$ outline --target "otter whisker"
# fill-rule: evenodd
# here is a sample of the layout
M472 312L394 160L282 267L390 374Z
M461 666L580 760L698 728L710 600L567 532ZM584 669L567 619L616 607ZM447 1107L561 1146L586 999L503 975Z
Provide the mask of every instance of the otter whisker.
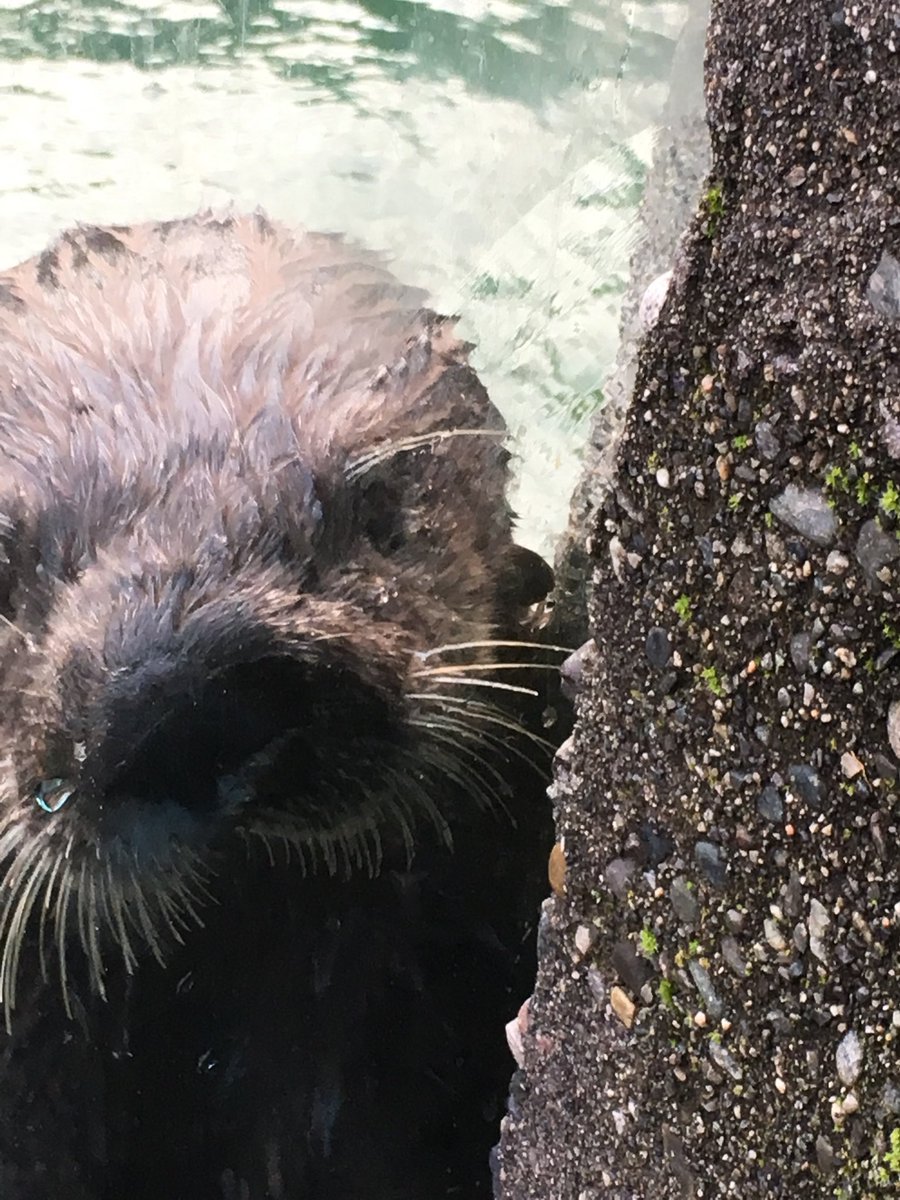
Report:
M494 662L486 663L477 662L464 664L447 664L423 670L412 672L413 677L432 677L439 674L449 675L470 672L511 670L543 670L558 673L560 668L555 664L539 663L505 662Z
M465 685L492 689L537 697L540 693L534 689L492 680L475 680L466 675L450 676L436 670L412 673L414 678L426 677L431 679L436 683L446 683L452 685Z
M3 955L0 967L0 990L7 1013L11 1013L15 1008L18 967L27 924L36 896L50 867L43 855L43 847L39 847L37 862L10 898L10 905L17 896L16 906L5 932Z
M415 435L376 447L369 453L350 460L345 469L345 476L351 480L358 479L374 467L402 453L435 445L452 438L467 437L485 437L505 440L508 435L506 430L461 428L448 430L438 430L423 434Z
M56 916L54 933L58 953L61 987L65 1012L68 1017L72 1019L72 1010L68 979L67 960L67 942L66 929L69 905L71 897L73 865L67 860L61 879L56 907Z
M479 777L474 767L461 760L463 748L454 742L453 738L437 735L432 728L430 732L431 738L437 745L428 750L424 748L420 751L423 760L443 775L449 778L463 791L472 794L476 804L481 811L491 811L499 808L508 819L510 815L505 803L496 791ZM440 750L440 745L452 747L454 752L452 755Z
M440 715L435 715L428 718L413 718L411 722L415 726L427 729L431 739L451 748L455 755L463 755L475 761L476 767L469 769L469 776L479 792L486 791L509 816L506 804L502 797L502 791L510 791L509 785L483 754L479 753L472 745L468 745L464 739L480 744L480 740L476 731L447 719ZM476 773L476 769L490 773L497 786L489 788ZM462 731L463 737L450 735ZM441 756L440 763L446 762L446 756Z
M466 711L455 709L455 719L442 714L445 725L480 741L485 742L497 748L497 751L503 754L510 754L529 766L529 768L543 778L545 773L543 767L512 741L488 730L475 727L465 721Z
M133 865L129 872L129 877L131 885L131 895L134 900L140 926L146 942L159 965L164 967L165 961L156 931L154 928L144 894L142 885L135 875L135 870Z
M98 876L92 871L88 874L89 884L88 936L89 950L89 956L92 978L102 998L106 1000L106 994L104 978L105 971L98 936L98 918L100 913L101 905L97 895L97 887L102 885L102 875Z
M575 651L571 648L553 644L507 640L487 639L483 640L449 643L434 647L416 654L416 658L423 661L440 654L454 652L465 649L475 649L506 648L543 650L561 653L568 655Z
M51 873L45 888L39 928L38 942L40 969L43 980L48 981L48 968L46 956L46 931L47 921L54 902L54 889L61 872L64 860L57 855Z
M127 973L131 975L136 967L138 960L132 948L125 921L125 913L122 894L117 881L113 875L111 864L107 863L106 895L108 896L113 925L123 957Z
M504 717L496 708L474 700L462 700L457 697L442 697L442 701L458 711L462 711L476 720L481 720L504 728L520 737L523 737L549 755L556 753L556 747L553 743L530 730L514 720Z

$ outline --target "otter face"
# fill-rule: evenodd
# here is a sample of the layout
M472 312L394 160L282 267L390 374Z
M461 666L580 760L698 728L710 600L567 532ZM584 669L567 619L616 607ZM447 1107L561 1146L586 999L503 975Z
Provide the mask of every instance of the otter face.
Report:
M96 990L115 961L132 970L147 953L165 962L167 944L201 921L205 901L251 855L299 862L305 870L376 872L383 856L410 856L422 827L450 839L456 804L493 803L500 783L491 759L524 731L496 700L526 691L493 676L492 661L524 609L524 566L511 541L501 423L446 322L421 308L419 295L394 283L379 264L334 240L290 235L256 219L230 219L66 235L53 251L53 272L29 263L5 278L0 323L0 602L7 629L0 655L0 729L9 753L0 799L0 998L10 1019L23 946L36 941L43 964L55 962L69 1003L69 950L80 950Z

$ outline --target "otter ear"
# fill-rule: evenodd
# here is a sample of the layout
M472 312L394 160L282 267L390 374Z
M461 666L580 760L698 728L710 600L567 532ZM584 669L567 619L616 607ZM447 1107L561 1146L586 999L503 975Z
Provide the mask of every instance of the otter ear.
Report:
M504 615L511 614L518 610L528 608L545 599L554 586L554 574L552 569L540 555L524 547L511 544L499 568L497 591L500 610Z

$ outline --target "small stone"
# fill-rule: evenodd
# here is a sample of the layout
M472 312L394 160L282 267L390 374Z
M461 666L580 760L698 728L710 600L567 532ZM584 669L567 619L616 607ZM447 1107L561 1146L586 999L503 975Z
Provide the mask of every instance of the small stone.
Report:
M781 493L770 502L769 508L777 519L817 545L824 546L834 540L838 527L838 520L820 489L802 488L790 483Z
M789 947L787 942L780 930L776 922L771 918L764 919L764 929L766 940L773 950L779 953L784 953Z
M709 1054L714 1063L734 1080L739 1082L742 1078L742 1069L730 1052L719 1042L711 1040L709 1044Z
M721 942L722 956L739 979L743 979L748 969L737 942L733 937L724 937Z
M821 961L827 961L827 952L824 939L831 921L830 915L818 899L814 898L810 902L810 910L807 924L808 926L811 952Z
M645 653L652 666L658 669L663 669L668 665L671 658L671 646L668 633L664 628L654 627L648 632L645 644Z
M717 1021L723 1013L723 1005L714 987L708 971L695 959L691 959L688 964L689 972L702 999L706 1010Z
M806 170L802 165L797 164L788 172L785 178L788 185L793 188L798 188L806 181Z
M506 1024L505 1030L508 1046L515 1060L517 1065L520 1069L524 1068L525 1062L525 1054L524 1041L518 1020L514 1019Z
M672 883L669 890L670 901L677 918L685 925L690 927L695 925L699 917L699 906L696 898L687 885L687 881L682 877L678 877Z
M791 659L796 670L802 674L809 670L812 642L812 635L808 632L803 631L796 634L791 638L790 649Z
M548 864L548 877L551 888L558 896L563 896L566 891L566 883L567 863L565 853L561 843L556 843L550 852Z
M759 813L763 818L771 823L779 823L783 820L784 812L784 802L777 788L770 785L761 792L757 801L757 808Z
M836 1050L836 1063L838 1075L843 1085L848 1088L855 1083L860 1073L863 1059L863 1049L858 1036L855 1031L851 1030L843 1037Z
M695 1024L699 1027L705 1027L707 1023L707 1014L701 1010L695 1013L693 1019Z
M821 1134L817 1137L815 1145L817 1163L821 1172L826 1175L832 1174L836 1168L837 1164L837 1159L834 1151L831 1145L825 1137Z
M857 540L855 555L862 568L870 586L878 587L880 583L878 576L879 571L900 557L900 546L896 538L887 533L873 520L868 520L861 526Z
M560 667L561 689L564 695L570 700L574 700L581 691L584 679L585 671L597 656L597 645L592 637L565 659Z
M831 551L828 555L826 561L826 571L831 574L838 576L842 576L849 568L849 559L843 554L838 551Z
M589 988L595 1000L600 1007L604 1008L608 999L607 989L601 972L595 967L590 967L587 972L587 980Z
M799 798L812 807L821 807L825 796L825 790L820 777L814 768L806 764L792 764L787 771L793 789Z
M645 333L656 324L665 301L669 288L673 272L667 271L656 278L648 285L644 292L640 302L638 314L638 322L641 332Z
M852 779L865 770L862 763L853 752L847 751L841 756L841 767L843 775L848 779Z
M746 924L746 918L745 914L736 909L732 908L727 910L725 917L726 924L730 932L734 933L738 933L742 931Z
M637 866L632 859L622 858L615 858L608 863L604 871L605 880L611 891L620 899L626 898L631 878Z
M655 476L658 486L664 489L668 489L671 483L670 474L667 468L661 467L656 472Z
M700 841L695 844L694 851L694 858L699 868L713 886L720 887L725 885L727 877L726 865L720 846L707 841Z
M781 451L781 444L775 435L773 426L765 421L760 421L755 428L754 435L757 448L761 456L769 461L774 460Z
M866 296L867 300L878 313L892 320L900 320L900 262L892 255L884 251L867 285Z
M621 987L615 986L610 991L610 1003L614 1012L626 1029L630 1029L633 1025L635 1013L635 1004Z
M888 711L887 724L887 731L889 743L893 752L898 759L900 759L900 701L896 700L890 704Z
M574 940L575 946L579 954L583 957L587 955L591 950L596 939L596 931L589 926L579 925L575 931Z
M791 697L789 691L784 687L778 689L776 696L777 704L783 709L788 709L791 705Z

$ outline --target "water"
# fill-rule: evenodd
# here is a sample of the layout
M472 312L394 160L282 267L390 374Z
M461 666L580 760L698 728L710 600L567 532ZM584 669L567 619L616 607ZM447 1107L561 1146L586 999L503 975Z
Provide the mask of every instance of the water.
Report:
M463 312L465 334L478 344L476 364L513 430L520 477L513 500L521 516L520 540L547 553L565 520L587 422L616 351L618 314L643 186L670 81L672 54L689 5L673 0L431 0L193 0L0 1L0 264L30 256L67 224L164 218L209 205L264 206L271 215L315 228L340 229L391 255L399 274L428 288L442 310Z

